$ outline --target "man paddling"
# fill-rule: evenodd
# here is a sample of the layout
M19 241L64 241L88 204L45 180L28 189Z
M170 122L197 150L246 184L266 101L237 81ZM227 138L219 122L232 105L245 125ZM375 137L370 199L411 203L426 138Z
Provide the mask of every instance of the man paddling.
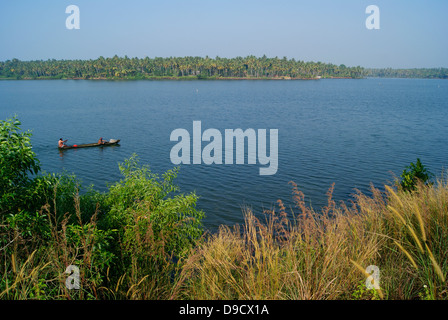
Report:
M105 141L104 141L102 137L98 140L98 144L104 144L107 142Z
M65 144L65 142L69 141L67 140L69 139L63 140L61 137L58 142L58 147L61 148L67 147Z

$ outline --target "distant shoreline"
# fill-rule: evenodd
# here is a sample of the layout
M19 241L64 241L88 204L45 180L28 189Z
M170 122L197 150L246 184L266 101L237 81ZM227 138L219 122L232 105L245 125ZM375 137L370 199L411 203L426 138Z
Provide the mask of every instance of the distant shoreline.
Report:
M322 77L306 78L294 77L296 78L288 77L217 77L199 78L195 76L174 77L172 76L155 76L153 77L131 78L117 78L97 77L87 78L73 77L69 78L47 77L39 77L35 78L27 77L22 78L10 77L0 77L0 80L66 80L99 80L122 81L149 80L177 80L182 81L189 80L193 81L210 80L311 80L334 79L363 79L365 78L343 77Z
M15 58L7 61L0 61L0 78L30 79L83 79L112 80L141 80L146 79L169 80L210 80L271 79L275 80L279 79L290 80L296 79L343 78L362 78L365 70L359 66L354 67L318 62L307 62L293 59L279 58L257 57L253 56L230 58L191 57L139 58L120 57L116 56L109 58L100 57L93 60L45 60L21 61Z
M161 77L135 78L62 78L50 77L28 78L4 77L0 77L0 80L18 81L47 80L76 80L99 81L157 81L161 80L174 81L220 81L231 80L229 81L258 80L262 81L273 80L277 81L280 80L318 80L344 80L350 79L354 80L371 79L410 79L433 80L448 80L448 78L436 78L414 77L398 77L386 76L382 77L376 76L368 76L360 78L348 77L338 77L304 78L295 78L279 77L275 78L257 77L222 77L216 78L212 77L208 78L200 78L187 76L181 77L159 76Z
M403 69L381 68L365 68L358 66L335 65L331 63L313 62L307 62L293 59L279 58L257 57L253 56L230 58L189 57L149 58L138 58L120 57L116 56L109 58L100 57L93 60L45 60L22 61L15 59L0 62L0 79L33 80L37 79L98 80L307 80L330 79L361 79L369 77L394 78L443 79L448 79L448 68L419 68Z
M103 81L137 81L141 80L156 81L160 80L183 81L194 81L215 80L219 81L226 80L299 80L332 80L351 79L355 80L370 79L413 79L436 80L448 80L448 78L436 77L429 78L427 77L409 77L387 76L376 76L354 77L334 77L330 76L324 77L289 77L285 76L273 77L210 77L184 76L153 76L149 77L136 77L120 78L110 77L112 78L104 77L91 77L87 78L77 77L70 77L66 78L62 77L38 77L34 78L30 77L23 77L19 78L15 77L0 77L0 81L5 80L19 81L24 80L80 80Z

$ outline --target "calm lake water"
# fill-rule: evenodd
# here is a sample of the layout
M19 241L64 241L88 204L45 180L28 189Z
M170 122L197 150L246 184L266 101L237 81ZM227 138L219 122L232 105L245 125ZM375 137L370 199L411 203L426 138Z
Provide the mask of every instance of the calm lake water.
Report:
M177 183L183 192L195 191L201 197L197 205L206 212L205 226L212 230L222 224L232 225L243 221L242 207L249 206L258 214L281 199L287 203L291 200L291 187L287 182L294 181L305 194L307 203L317 209L326 204L326 190L335 182L334 200L348 201L356 188L367 193L371 182L378 187L393 180L393 174L400 175L404 167L420 157L433 173L440 175L448 166L448 80L385 79L339 80L297 81L91 81L74 80L0 81L0 119L4 120L17 114L22 123L22 128L33 130L32 142L44 171L74 173L86 185L93 184L98 190L107 191L107 185L121 178L117 163L137 153L141 164L150 165L152 171L160 174L174 166L170 160L170 150L177 143L169 141L173 129L184 128L192 134L193 120L202 121L202 129L215 128L224 133L224 129L278 129L278 172L271 176L259 176L260 165L182 165ZM60 137L69 139L68 144L95 143L99 137L121 139L121 146L58 151L57 142Z

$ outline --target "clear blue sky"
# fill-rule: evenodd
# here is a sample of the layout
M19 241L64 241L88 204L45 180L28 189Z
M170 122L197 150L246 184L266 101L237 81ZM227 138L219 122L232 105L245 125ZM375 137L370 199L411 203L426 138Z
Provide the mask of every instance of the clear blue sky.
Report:
M442 0L284 0L165 0L161 1L139 0L38 0L0 0L0 61L15 58L23 60L45 59L94 59L100 56L110 57L114 55L131 57L206 56L234 57L247 55L294 58L299 60L328 62L350 66L407 68L412 67L448 67L448 0ZM80 8L80 30L68 30L65 26L66 15L65 8L72 3ZM366 7L373 4L380 8L380 30L369 30L365 27Z

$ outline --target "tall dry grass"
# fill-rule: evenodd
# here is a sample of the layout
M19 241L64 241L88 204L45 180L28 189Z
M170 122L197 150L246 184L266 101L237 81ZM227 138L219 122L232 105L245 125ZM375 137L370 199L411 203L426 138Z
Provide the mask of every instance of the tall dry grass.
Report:
M384 193L372 186L370 197L358 192L350 206L338 204L332 199L333 185L328 192L328 205L318 212L305 205L303 193L292 182L294 207L287 211L282 202L278 202L276 208L267 213L265 221L258 218L248 209L245 213L245 223L241 226L222 226L217 233L209 236L192 252L184 266L173 298L204 299L412 299L446 299L447 288L445 279L448 269L447 257L448 251L448 186L446 181L439 180L435 185L427 186L420 183L414 193L394 190L386 185ZM380 290L367 290L365 268L370 265L378 266L380 271Z
M401 298L447 299L447 288L446 277L448 269L448 182L441 178L434 185L426 186L420 183L414 193L395 191L389 187L385 187L389 199L385 213L385 232L388 237L389 260L387 265L389 273L394 276L389 279L390 290L394 292L394 297Z
M366 266L377 263L384 238L380 236L381 222L375 215L373 210L360 210L356 207L338 207L331 197L332 187L328 192L329 200L328 205L319 214L305 205L303 193L293 183L293 196L295 208L289 213L280 200L275 208L266 214L266 218L263 222L250 211L246 211L244 224L242 229L238 226L233 228L222 226L218 233L212 235L205 240L190 257L182 270L186 285L186 297L196 299L327 299L350 298L349 293L354 291L362 279L362 275L355 269L351 261Z

